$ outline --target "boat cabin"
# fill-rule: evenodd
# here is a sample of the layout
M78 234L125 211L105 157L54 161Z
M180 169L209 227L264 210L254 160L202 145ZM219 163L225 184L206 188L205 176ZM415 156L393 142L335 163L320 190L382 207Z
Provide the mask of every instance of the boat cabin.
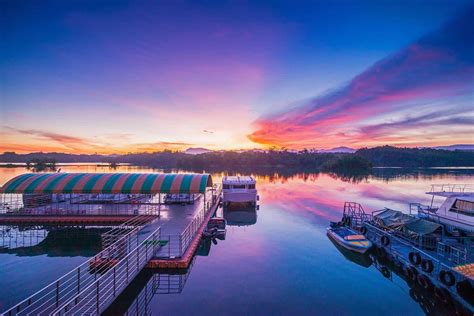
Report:
M231 203L248 203L255 204L258 199L256 187L256 181L253 177L249 176L225 176L222 181L223 203L227 205Z

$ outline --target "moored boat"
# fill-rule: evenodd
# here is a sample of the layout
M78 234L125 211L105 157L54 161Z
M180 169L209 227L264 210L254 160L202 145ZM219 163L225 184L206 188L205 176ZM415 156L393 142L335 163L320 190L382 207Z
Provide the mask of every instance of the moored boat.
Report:
M343 226L339 226L335 225L327 228L327 235L331 238L337 243L346 249L360 253L365 253L373 244L363 235L347 227Z

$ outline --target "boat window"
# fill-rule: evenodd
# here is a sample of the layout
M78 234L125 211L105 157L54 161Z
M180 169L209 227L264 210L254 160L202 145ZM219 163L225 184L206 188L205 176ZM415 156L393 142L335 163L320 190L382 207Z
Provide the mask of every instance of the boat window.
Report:
M230 189L230 185L227 184L223 184L223 189Z
M255 189L255 184L249 184L248 187L248 189Z
M245 189L245 185L233 185L233 189Z
M457 199L450 210L451 212L455 212L460 213L464 215L470 216L474 216L474 202L466 201Z

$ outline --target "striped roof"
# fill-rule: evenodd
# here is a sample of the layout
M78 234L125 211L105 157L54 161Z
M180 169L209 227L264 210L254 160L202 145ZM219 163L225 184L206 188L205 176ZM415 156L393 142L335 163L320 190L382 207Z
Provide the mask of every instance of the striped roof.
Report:
M4 186L0 188L0 193L66 193L85 194L89 193L130 194L182 193L205 193L205 188L213 185L211 176L208 174L168 174L146 173L26 173L18 176L8 181Z

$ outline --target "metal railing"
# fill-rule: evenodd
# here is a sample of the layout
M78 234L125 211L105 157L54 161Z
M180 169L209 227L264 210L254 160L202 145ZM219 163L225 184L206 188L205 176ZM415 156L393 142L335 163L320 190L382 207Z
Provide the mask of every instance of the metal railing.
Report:
M219 202L219 198L221 191L221 187L217 187L212 190L211 199L210 201L204 200L204 205L193 219L186 227L180 235L163 235L161 240L164 248L157 257L164 258L178 258L182 257L193 240L204 221L211 211L214 211Z
M134 217L118 226L117 226L101 235L102 245L103 250L114 243L123 236L128 234L132 230L136 228L141 228L145 225L152 219L152 215L138 215Z
M116 244L110 246L66 274L4 312L3 315L27 315L48 314L65 302L80 292L98 279L102 273L106 271L107 266L102 266L95 269L91 269L95 262L123 257L128 252L132 245L138 243L138 238L137 233L141 228L135 228L126 235L117 240Z
M472 184L435 184L431 185L431 188L428 193L446 192L449 193L474 193L474 185Z
M361 227L364 222L372 220L372 215L370 214L365 213L365 212L361 204L354 202L345 202L344 205L343 216L347 216L351 218L351 226L356 227Z
M62 304L54 311L53 315L82 315L87 314L98 315L103 312L128 285L145 266L154 255L160 246L161 227L158 227L155 231L144 240L134 249L119 261L109 265L107 270L96 280L88 286L66 302Z

